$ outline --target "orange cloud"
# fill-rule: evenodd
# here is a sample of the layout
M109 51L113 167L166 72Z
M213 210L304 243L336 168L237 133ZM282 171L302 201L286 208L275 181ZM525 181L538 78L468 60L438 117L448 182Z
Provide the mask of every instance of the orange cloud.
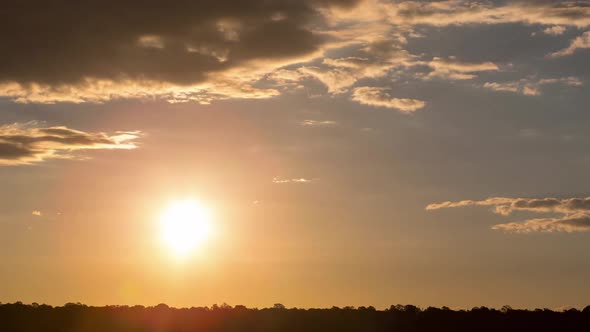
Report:
M581 28L590 26L590 7L581 2L559 1L525 1L505 4L497 6L484 2L463 0L448 0L446 1L427 2L417 1L405 1L390 3L385 6L390 22L401 25L427 25L440 26L474 24L502 24L511 23L555 25L575 26Z
M462 62L453 57L446 59L435 57L426 64L433 69L429 74L425 76L426 79L439 78L451 80L467 80L477 77L476 73L486 71L498 71L499 67L495 63L489 62L476 63Z
M537 96L541 95L541 89L544 85L555 84L561 84L569 86L582 86L583 82L577 77L569 76L571 77L566 77L543 79L522 79L518 81L502 82L486 82L482 87L497 91L512 92L532 96Z
M352 100L353 100L361 104L372 106L385 107L395 109L405 113L410 113L424 107L427 104L423 101L415 99L403 98L392 98L385 88L371 87L360 87L355 89L352 95Z
M590 48L590 31L585 31L581 36L577 37L573 40L571 42L569 46L563 49L550 54L549 53L549 57L560 57L570 55L572 55L576 50Z

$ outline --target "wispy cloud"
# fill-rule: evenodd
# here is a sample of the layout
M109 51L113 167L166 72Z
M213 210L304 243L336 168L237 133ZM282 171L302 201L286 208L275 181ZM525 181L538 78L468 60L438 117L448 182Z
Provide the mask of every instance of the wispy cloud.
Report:
M293 178L287 179L289 178L274 177L272 181L273 183L280 184L287 184L291 183L298 184L307 184L312 182L312 180L311 179L303 178Z
M520 222L513 222L495 225L491 229L519 233L544 232L554 232L558 231L567 232L581 232L590 231L590 215L582 213L578 213L556 218L543 218L531 219Z
M428 25L439 26L477 24L501 24L512 23L531 24L575 26L580 28L590 26L590 8L583 2L561 1L539 1L507 2L496 5L492 2L484 2L468 0L448 0L434 2L404 1L388 3L382 8L387 12L391 22L400 25Z
M453 208L473 206L489 206L494 207L494 212L502 215L507 216L516 211L526 211L538 213L552 213L563 214L559 217L547 218L538 218L515 222L506 223L494 225L491 229L523 233L534 232L543 232L564 231L569 232L586 231L590 231L590 197L561 199L557 198L522 198L492 197L482 200L466 200L453 202L451 201L430 204L426 206L426 210L436 210L446 208Z
M314 120L308 119L300 122L301 125L307 127L333 127L338 125L339 124L335 121L331 120Z
M590 31L585 31L582 35L577 37L573 40L571 42L569 46L563 49L549 54L549 57L560 57L570 55L572 55L576 50L590 48Z
M438 78L452 80L468 80L477 77L477 73L487 71L498 71L499 69L497 64L490 62L472 63L459 61L454 57L450 57L446 59L436 57L426 64L433 70L424 77L427 79Z
M304 66L298 70L322 82L328 88L328 92L335 94L344 93L357 82L362 79L374 79L383 77L389 72L397 68L404 68L414 66L420 64L417 59L417 56L411 54L401 48L399 42L382 39L367 44L363 44L358 50L362 56L354 56L338 58L323 58L321 66Z
M497 91L510 92L531 96L537 96L541 95L541 89L544 85L557 84L561 84L569 86L582 86L583 82L579 78L571 76L569 77L538 79L522 79L518 81L502 82L486 82L482 87Z
M424 107L426 103L423 101L415 99L401 98L395 98L390 95L386 88L372 87L359 87L354 89L352 96L352 100L365 105L390 108L399 110L401 112L410 113Z
M543 31L544 34L558 36L556 35L561 35L566 31L566 27L565 26L561 26L558 25L554 26L553 26L545 28Z
M246 76L241 78L219 75L218 77L207 82L186 86L180 86L170 83L154 81L117 81L87 78L75 85L67 84L40 84L36 83L24 84L16 82L0 83L0 96L8 97L18 103L33 103L52 104L65 102L70 103L101 103L118 99L141 98L154 98L164 100L171 103L192 102L203 104L208 104L213 101L233 98L244 99L262 99L269 98L279 95L279 91L270 88L266 89L256 88L251 85L258 77L250 79Z
M137 147L135 140L142 134L138 132L117 132L110 134L99 132L92 133L71 129L64 126L41 127L35 122L28 123L18 123L0 126L0 165L11 165L30 164L52 159L70 159L75 158L75 151L98 149L133 149Z

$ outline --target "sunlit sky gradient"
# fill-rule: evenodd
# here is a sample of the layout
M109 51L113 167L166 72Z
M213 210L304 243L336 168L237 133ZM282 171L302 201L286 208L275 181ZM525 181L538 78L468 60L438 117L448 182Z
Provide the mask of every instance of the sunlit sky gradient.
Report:
M3 42L0 63L0 302L127 304L194 306L224 303L263 307L279 302L289 307L374 306L381 308L397 303L455 307L490 306L539 307L586 306L590 297L589 277L590 184L590 111L590 1L479 1L455 0L434 2L369 0L237 1L201 1L81 2L62 7L43 2L9 6L0 12L0 32ZM211 210L216 233L188 259L174 260L159 242L158 218L171 202L188 198L197 200Z

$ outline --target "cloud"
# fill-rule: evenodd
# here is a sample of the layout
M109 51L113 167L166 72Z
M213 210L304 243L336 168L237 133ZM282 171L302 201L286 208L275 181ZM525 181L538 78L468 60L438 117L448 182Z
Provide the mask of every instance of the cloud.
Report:
M300 70L296 70L280 68L266 75L266 79L272 81L276 84L281 87L296 87L300 86L300 82L310 77L309 75L305 73Z
M548 35L552 35L556 36L557 35L561 35L566 31L566 27L557 25L555 26L548 27L543 30L543 33Z
M488 2L459 0L435 1L330 0L272 1L243 0L239 2L224 0L174 3L164 7L155 2L123 2L91 0L67 5L36 1L20 6L7 7L0 14L0 36L4 42L0 60L0 96L21 103L101 103L116 99L138 98L145 99L158 98L172 103L185 102L210 103L214 101L234 98L253 99L272 98L291 88L300 89L302 80L316 79L326 86L330 94L346 93L363 79L379 79L421 65L431 67L431 72L420 77L427 79L465 80L475 78L479 72L500 70L493 62L470 63L458 61L454 58L434 58L430 61L423 61L424 55L410 54L404 47L410 38L420 38L422 25L436 26L516 23L542 25L545 33L560 34L568 27L584 28L590 25L590 7L578 2L554 1L514 2ZM569 48L555 53L571 52L585 46L580 36ZM15 32L14 26L24 27ZM535 92L525 88L531 95Z
M140 132L117 132L110 135L101 132L90 133L68 128L64 126L39 127L35 122L29 123L17 123L9 125L0 126L0 165L17 165L37 163L50 159L71 159L75 157L75 152L80 150L103 149L133 149L137 147L134 141L140 136Z
M454 57L450 57L446 59L435 57L426 64L433 70L425 76L426 79L439 78L451 80L466 80L475 78L477 72L490 71L498 71L499 67L494 63L490 62L474 63L463 62L459 61Z
M105 80L86 79L76 85L63 84L54 86L46 84L42 85L35 83L24 85L15 82L0 84L0 96L8 97L18 103L35 103L52 104L61 102L78 103L90 102L95 103L101 103L116 99L137 98L159 98L174 103L194 101L203 104L208 104L215 100L220 100L232 98L263 99L276 96L280 93L274 89L261 89L253 87L250 83L230 78L220 77L208 82L185 87L180 87L169 83L124 81L116 82Z
M561 84L569 86L582 86L583 82L577 77L570 76L570 77L553 78L545 79L522 79L518 81L502 82L488 82L484 83L483 87L497 91L512 92L532 96L537 96L541 95L541 87L550 84Z
M521 222L513 222L494 225L491 229L519 233L544 232L581 232L590 231L590 214L575 214L573 215L568 215L557 218L544 218L532 219Z
M503 205L509 203L514 199L510 198L498 197L493 197L485 200L476 201L474 200L466 200L454 202L450 201L447 201L439 203L433 203L426 206L426 210L435 210L445 208L451 208L471 206L486 206Z
M518 82L486 82L484 85L485 88L491 89L497 91L511 92L518 93L526 94L521 85L520 82L516 81Z
M34 216L40 216L38 217L42 216L42 215L41 211L35 210L30 213Z
M541 134L538 130L531 128L526 128L519 130L519 133L518 133L521 138L532 140L537 138L541 136Z
M364 44L358 49L359 55L339 58L324 58L322 62L322 66L304 66L298 70L307 75L315 78L327 86L329 92L335 94L344 93L359 80L369 78L373 79L383 77L391 71L397 68L414 66L420 64L417 60L416 56L411 54L405 50L401 49L399 44L391 40L380 40L368 44Z
M314 120L306 119L308 120L304 120L299 123L303 126L310 127L331 127L336 126L339 124L335 121L329 120L324 120L322 121L318 120Z
M473 206L496 206L495 212L499 213L503 215L507 215L517 210L522 210L538 212L552 212L563 213L586 212L590 212L590 197L582 198L571 198L567 199L549 198L543 198L539 199L531 198L518 198L496 197L492 197L484 200L475 201L473 200L466 200L454 202L449 201L440 203L429 204L426 208L428 210L435 210L443 208L451 208Z
M556 213L563 216L551 218L539 218L494 225L491 229L522 233L565 231L567 232L590 231L590 197L561 199L555 198L520 198L492 197L484 200L468 200L453 202L449 201L440 203L434 203L426 206L426 210L436 210L444 208L453 208L473 206L490 206L494 207L494 212L502 215L507 216L516 211L526 211L538 213Z
M286 184L290 183L301 184L307 184L312 182L312 180L310 179L302 178L298 178L286 179L278 177L274 177L272 181L273 183L280 184Z
M405 1L389 3L384 8L387 13L391 23L401 25L426 25L439 26L477 24L503 24L510 23L571 26L582 28L590 26L590 6L585 2L563 1L530 1L502 2L498 5L494 5L494 2L488 2L462 0L432 1Z
M577 37L573 40L571 42L569 46L563 49L550 54L548 56L553 58L558 57L566 56L568 55L572 55L576 50L590 48L590 31L585 31L582 35Z
M472 63L459 61L455 57L443 58L435 57L429 61L425 61L401 48L400 41L380 40L361 46L358 50L360 55L337 58L323 58L321 65L311 66L303 66L294 71L286 72L280 71L274 81L285 82L285 78L293 82L302 80L311 77L315 78L327 86L329 93L336 94L345 93L359 81L363 79L376 79L384 77L395 70L402 71L415 66L428 66L431 70L427 75L418 74L414 75L423 79L468 80L477 77L477 72L490 71L499 71L499 66L491 62ZM398 105L396 106L386 106L403 110L414 110L425 105L420 101L405 99L397 99L387 105ZM381 107L386 105L381 103Z
M385 88L371 87L359 87L354 89L352 96L352 100L365 105L382 107L393 108L405 113L410 113L424 107L426 103L423 101L415 99L399 98L392 98Z
M335 0L267 1L245 0L238 3L230 0L176 2L163 6L155 1L129 2L92 0L67 4L39 1L4 8L0 14L0 36L3 41L3 51L0 55L0 95L22 102L99 102L116 98L129 98L162 97L168 100L190 100L206 102L221 98L259 98L277 95L276 91L255 89L253 85L262 75L284 65L308 60L321 54L330 38L315 32L314 28L325 26L323 11L334 7L350 9L358 0Z

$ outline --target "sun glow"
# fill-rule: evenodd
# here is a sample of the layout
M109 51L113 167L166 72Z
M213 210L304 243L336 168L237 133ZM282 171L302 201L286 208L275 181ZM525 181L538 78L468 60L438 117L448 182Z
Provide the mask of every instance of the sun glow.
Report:
M160 221L160 234L163 245L177 257L185 257L204 244L209 237L211 232L211 218L210 211L203 206L199 202L192 200L184 200L174 202L168 206L161 216Z

